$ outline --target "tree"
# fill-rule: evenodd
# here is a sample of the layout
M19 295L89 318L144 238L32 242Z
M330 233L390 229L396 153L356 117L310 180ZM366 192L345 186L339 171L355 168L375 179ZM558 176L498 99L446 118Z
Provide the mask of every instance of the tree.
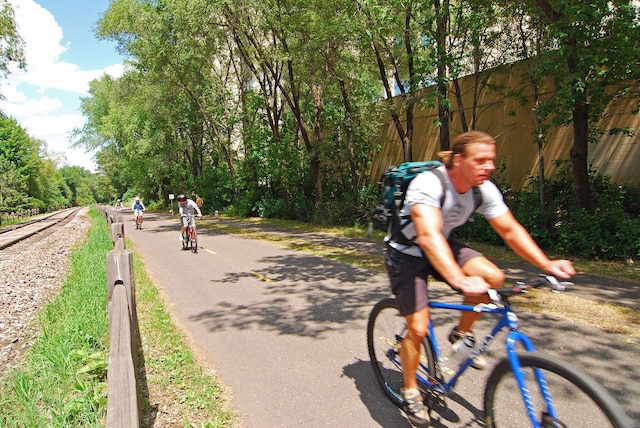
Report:
M573 128L573 143L570 153L576 199L579 207L590 210L591 202L588 174L588 145L590 141L597 141L604 131L593 126L601 118L605 108L613 99L630 94L637 98L640 73L638 62L640 55L640 28L638 24L638 8L630 2L613 2L606 0L595 0L588 2L535 0L549 24L549 36L555 46L543 54L540 64L540 73L552 79L554 96L540 105L539 111L543 118L552 117L551 124L565 126L571 124Z
M2 199L5 206L17 208L31 208L30 200L36 185L41 162L40 153L41 148L40 142L30 137L24 128L19 125L14 118L0 118L0 169L4 178L1 184Z
M380 81L384 90L383 97L402 145L404 162L413 160L413 108L423 96L420 90L432 84L434 67L428 57L433 56L434 46L422 30L424 12L419 1L416 5L412 0L397 0L381 2L376 0L358 0L361 18L360 24L365 30L378 68ZM401 103L396 104L391 82L395 85L400 94ZM446 108L446 100L441 104L443 115ZM442 49L443 45L437 44L437 49ZM404 113L404 120L400 117Z

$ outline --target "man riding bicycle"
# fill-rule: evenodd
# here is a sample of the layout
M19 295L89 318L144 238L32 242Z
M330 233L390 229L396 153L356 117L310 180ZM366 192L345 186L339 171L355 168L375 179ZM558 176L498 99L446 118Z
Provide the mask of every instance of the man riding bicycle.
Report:
M195 227L194 215L194 211L197 212L199 218L202 219L202 214L199 207L197 205L193 200L187 198L183 193L177 196L179 212L181 218L181 222L182 226L180 234L180 241L182 241L184 233L187 227L191 226Z
M495 167L496 150L494 138L484 132L470 131L457 137L450 151L439 153L444 163L436 173L430 171L419 174L410 182L400 215L409 222L401 231L404 236L388 236L385 263L400 313L406 318L407 332L400 350L404 387L402 392L405 412L414 424L423 425L429 423L429 414L418 389L416 374L420 356L420 346L427 333L430 320L428 305L427 278L429 274L448 283L451 287L464 295L464 304L471 305L489 302L487 289L500 287L505 279L504 272L480 253L461 243L452 240L449 236L453 229L466 223L475 210L481 214L514 252L535 266L557 277L568 278L576 273L572 264L569 260L550 260L534 241L528 232L515 218L505 203L496 185L488 180ZM481 314L474 312L463 312L458 324L448 337L451 344L463 339L475 343L472 327ZM475 186L480 193L483 201L475 208L473 192ZM472 367L482 369L486 364L481 357L475 357ZM401 243L408 241L415 242L409 245ZM439 171L444 181L437 176Z
M133 202L132 209L134 214L134 218L137 224L141 225L142 224L143 212L145 209L144 204L141 202L140 197L135 197L134 204Z

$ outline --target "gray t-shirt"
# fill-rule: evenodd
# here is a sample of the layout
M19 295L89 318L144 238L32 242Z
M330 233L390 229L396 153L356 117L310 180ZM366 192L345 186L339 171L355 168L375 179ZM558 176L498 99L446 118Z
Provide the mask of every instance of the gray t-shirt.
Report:
M444 237L448 237L454 229L466 223L468 219L473 213L475 205L473 191L472 189L462 194L458 193L453 186L446 172L446 167L439 167L443 174L447 192L444 199L444 205L440 207L443 193L443 184L436 174L428 171L419 174L410 183L406 193L404 205L400 212L400 216L410 216L412 207L416 204L422 204L441 208L442 212ZM482 204L475 210L487 219L495 218L509 211L502 195L496 185L487 179L479 188L482 195ZM406 254L421 257L422 253L418 246L405 246L390 240L391 246ZM402 231L406 237L412 239L416 234L414 224L410 223Z

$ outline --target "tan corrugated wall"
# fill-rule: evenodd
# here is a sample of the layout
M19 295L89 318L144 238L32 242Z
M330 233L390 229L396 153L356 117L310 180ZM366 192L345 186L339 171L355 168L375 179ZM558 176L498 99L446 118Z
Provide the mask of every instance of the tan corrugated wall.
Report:
M495 136L498 158L506 163L506 181L513 190L520 190L526 183L529 177L538 175L538 151L531 134L535 123L530 94L528 103L521 105L512 98L506 98L496 91L485 90L479 102L477 123L475 128ZM640 137L640 115L631 113L636 103L632 100L623 99L614 102L607 110L600 124L603 129L627 128L634 133L633 138L623 135L603 136L598 143L590 144L588 158L599 173L610 176L613 182L640 186ZM439 147L437 120L437 108L423 108L417 106L414 113L413 160L437 159ZM371 169L370 183L376 183L382 172L392 165L397 165L403 161L400 139L390 119L388 123L382 126L378 142L382 148L381 152L376 156ZM568 159L573 138L571 126L550 131L544 151L545 159L545 177L551 177L555 173L554 160ZM522 70L516 64L505 73L494 73L491 78L492 84L517 86L521 82ZM452 97L451 123L451 141L462 132L457 104ZM465 105L472 105L470 96L473 86L473 77L466 77L461 83ZM467 121L472 116L468 110Z

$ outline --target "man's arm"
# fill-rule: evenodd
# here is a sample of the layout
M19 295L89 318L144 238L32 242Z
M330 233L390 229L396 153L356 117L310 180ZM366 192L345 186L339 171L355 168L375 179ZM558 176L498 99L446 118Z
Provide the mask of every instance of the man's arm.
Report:
M559 277L565 279L575 275L575 270L571 262L567 260L550 260L535 242L526 229L516 220L510 210L495 218L488 220L489 223L514 252L527 261L551 274Z
M451 287L469 295L480 295L485 293L490 287L488 283L479 277L470 277L466 276L456 261L449 245L443 233L443 222L440 208L416 203L411 210L412 221L416 230L416 241L427 257L432 267L437 270Z

